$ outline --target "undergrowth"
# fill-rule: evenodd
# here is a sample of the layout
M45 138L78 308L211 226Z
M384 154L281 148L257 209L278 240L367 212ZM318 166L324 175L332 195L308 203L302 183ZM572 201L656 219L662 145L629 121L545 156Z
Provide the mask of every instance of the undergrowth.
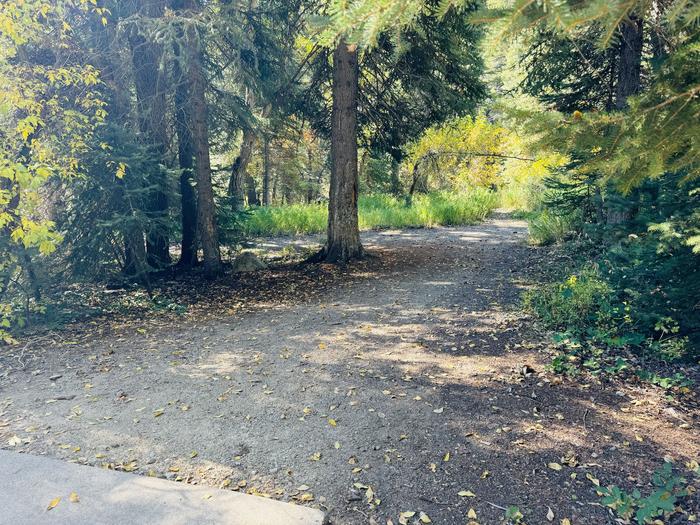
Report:
M428 227L473 224L484 220L498 205L498 197L496 193L483 188L476 188L466 193L458 194L441 193L421 194L414 196L410 205L404 199L384 194L361 196L359 200L359 221L361 229ZM300 204L257 208L252 211L243 224L244 235L253 236L297 235L326 232L327 224L327 205L323 203L316 204Z

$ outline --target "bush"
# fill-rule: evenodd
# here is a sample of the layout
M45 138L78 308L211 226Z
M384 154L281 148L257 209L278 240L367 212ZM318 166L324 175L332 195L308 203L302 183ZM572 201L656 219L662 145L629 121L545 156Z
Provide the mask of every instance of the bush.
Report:
M594 267L589 267L577 274L571 276L562 283L554 283L546 285L536 290L526 292L524 299L526 308L536 314L543 322L546 328L552 330L560 330L580 334L586 332L590 327L603 328L609 326L614 309L612 305L613 299L611 287L600 276L599 272Z

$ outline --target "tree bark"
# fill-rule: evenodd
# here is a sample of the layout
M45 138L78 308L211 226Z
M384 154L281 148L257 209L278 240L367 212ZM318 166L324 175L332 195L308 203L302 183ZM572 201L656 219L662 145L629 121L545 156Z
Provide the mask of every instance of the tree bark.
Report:
M271 201L270 166L269 143L269 138L267 134L265 134L263 142L263 189L262 202L263 206L269 206Z
M640 88L642 51L643 45L643 18L640 16L632 15L630 20L620 25L620 44L618 74L616 90L616 108L620 110L627 107L629 97L639 92Z
M95 19L92 27L97 34L98 46L105 52L97 55L98 66L101 71L101 78L108 90L107 105L106 109L113 121L122 123L125 129L130 130L134 127L130 121L131 107L131 91L124 81L124 75L118 73L125 68L122 61L119 41L115 25L111 24L103 25L99 20ZM136 219L126 186L126 181L115 177L114 196L115 202L122 203L118 211L122 216L121 236L124 250L122 271L127 277L147 281L147 269L145 245L145 233L140 221Z
M641 85L641 66L643 47L643 31L644 21L641 15L632 14L629 21L623 22L620 27L619 59L617 77L615 106L617 110L623 110L628 107L628 98L639 92ZM615 225L628 222L634 214L634 208L626 203L616 206L611 200L606 207L606 220L608 224Z
M197 196L194 187L194 158L195 154L191 129L191 120L188 108L190 99L187 83L180 64L180 47L178 43L175 49L176 59L173 65L174 75L176 83L175 98L175 127L178 138L178 160L180 168L181 216L181 224L182 234L180 259L177 265L183 268L193 268L197 263Z
M228 193L233 211L241 210L244 208L246 192L246 178L247 168L251 159L253 148L256 140L256 136L252 129L246 128L243 132L241 148L238 156L234 162L229 180Z
M215 214L215 204L212 184L208 129L208 114L205 96L205 79L202 67L202 53L199 36L195 27L191 26L188 30L188 72L190 99L192 134L196 162L197 202L197 223L203 254L203 267L205 275L212 277L221 272L221 262Z
M249 206L260 206L260 201L258 197L256 185L255 180L250 174L246 174L246 182L247 198L247 202Z
M166 95L160 64L163 54L162 46L147 38L133 28L129 38L133 63L140 131L144 136L147 145L153 149L160 162L164 160L167 144ZM161 268L170 264L169 241L166 229L163 223L167 218L168 210L167 177L164 171L159 169L152 182L155 187L149 200L148 209L151 221L146 241L147 260L150 265L156 268ZM164 0L146 0L141 7L141 15L156 18L163 16L165 5Z
M341 39L334 51L333 66L331 149L332 164L331 168L328 228L328 238L323 253L323 259L327 262L344 263L352 259L361 258L363 254L363 248L360 241L358 213L358 184L357 116L358 104L358 69L357 50L355 45L350 45Z

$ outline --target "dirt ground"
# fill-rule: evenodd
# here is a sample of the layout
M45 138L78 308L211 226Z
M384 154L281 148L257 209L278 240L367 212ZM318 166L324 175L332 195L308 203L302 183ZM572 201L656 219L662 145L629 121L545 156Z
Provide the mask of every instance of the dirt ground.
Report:
M220 287L221 301L198 300L184 315L154 316L119 324L115 319L89 323L77 331L52 334L0 353L0 445L5 448L116 469L250 492L324 508L335 524L398 524L402 511L417 513L405 521L413 524L423 512L436 524L466 524L472 508L480 525L504 523L504 508L517 505L528 524L541 524L569 519L572 524L616 524L599 500L590 479L646 491L653 471L670 455L680 467L699 456L698 413L665 399L660 391L649 387L564 379L546 371L548 339L537 335L531 320L519 310L519 293L535 283L546 253L526 245L526 225L501 214L479 226L365 233L362 241L376 257L340 272L320 266L291 278L295 270L267 270ZM242 283L257 281L259 294L246 296ZM697 501L684 508L697 512ZM673 523L686 523L687 515Z

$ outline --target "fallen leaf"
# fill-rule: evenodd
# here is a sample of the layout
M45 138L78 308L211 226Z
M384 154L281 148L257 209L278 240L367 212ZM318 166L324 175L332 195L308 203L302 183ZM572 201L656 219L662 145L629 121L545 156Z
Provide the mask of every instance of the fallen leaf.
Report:
M476 519L477 517L476 511L472 508L470 508L467 514L467 517L470 519Z
M328 421L329 425L336 427L337 425L337 421L335 419L331 418L329 418Z
M600 486L600 481L589 473L587 473L586 476L586 478L592 482L595 486Z
M420 512L419 517L419 521L424 524L427 524L432 523L432 522L428 515L423 512Z
M552 463L548 463L548 467L553 470L557 471L561 471L563 467L559 464L555 462L550 462Z
M463 490L458 492L458 495L462 497L475 497L476 495L472 492L468 490Z
M158 417L164 414L164 409L158 409L153 412L154 417Z
M560 525L571 525L571 523L569 519L567 518L565 518L560 521Z
M51 500L46 510L49 511L56 507L59 503L61 500L60 496Z
M548 511L546 515L547 520L552 522L555 516L551 508L549 507L547 507Z
M444 409L444 407L440 407L442 408L434 409L433 411L434 413L439 414L443 413Z
M448 452L444 455L443 460L445 462L449 461L450 457L450 452Z
M71 492L69 496L69 498L70 502L74 503L78 503L80 500L78 494L75 492Z

